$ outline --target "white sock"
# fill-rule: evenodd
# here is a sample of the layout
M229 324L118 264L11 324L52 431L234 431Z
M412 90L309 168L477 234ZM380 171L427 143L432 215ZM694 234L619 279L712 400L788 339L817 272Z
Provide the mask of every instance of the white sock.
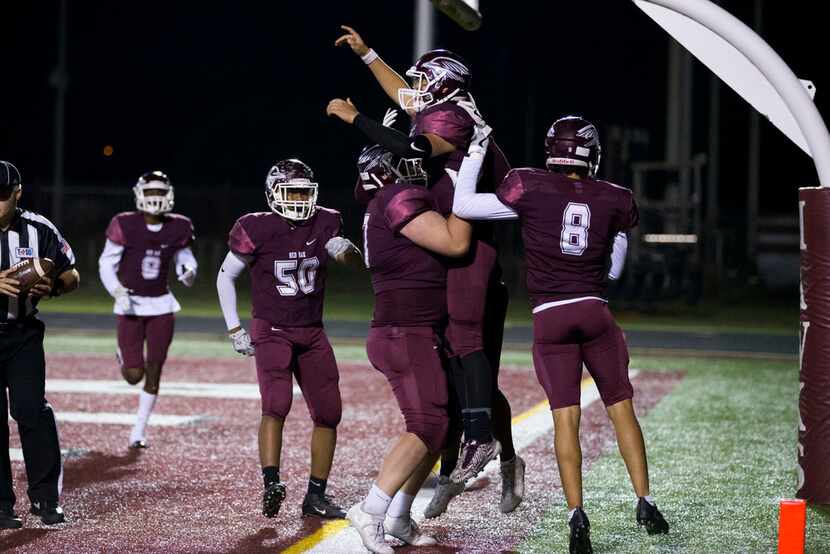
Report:
M415 497L406 493L401 490L399 490L393 498L386 513L389 516L398 518L410 516L411 507Z
M150 394L142 390L139 395L139 406L135 423L130 435L130 443L145 439L145 429L150 416L157 399L158 395Z
M572 508L568 513L568 524L571 521L578 508Z
M654 500L652 496L648 495L643 497L642 497L646 502L652 506L656 506L655 500Z
M362 506L363 511L369 514L377 517L381 517L385 515L388 509L392 499L375 484L373 484L367 496L364 500Z

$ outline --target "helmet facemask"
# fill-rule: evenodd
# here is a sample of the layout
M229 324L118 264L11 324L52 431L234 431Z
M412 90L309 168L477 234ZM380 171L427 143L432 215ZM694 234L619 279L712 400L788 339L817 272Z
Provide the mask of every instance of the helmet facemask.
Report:
M291 220L300 221L309 219L315 212L318 190L318 184L307 179L294 179L287 182L277 183L270 175L266 183L265 193L267 202L271 210L276 214ZM306 194L304 199L294 197L298 192Z
M150 181L148 182L139 182L133 188L137 210L151 215L160 215L171 212L174 206L174 190L171 184L160 181ZM160 191L162 194L147 194L151 191Z
M409 112L418 112L423 110L434 102L434 98L432 93L427 90L439 79L438 75L435 80L430 80L429 76L424 72L412 67L405 74L412 79L413 88L402 88L398 89L398 98L401 108Z

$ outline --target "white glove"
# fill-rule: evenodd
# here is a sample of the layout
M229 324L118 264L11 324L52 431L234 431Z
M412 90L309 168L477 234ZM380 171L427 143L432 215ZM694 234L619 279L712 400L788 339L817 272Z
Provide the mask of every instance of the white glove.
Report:
M330 257L338 260L344 255L351 250L358 250L348 238L337 236L332 238L326 243L325 247Z
M482 125L475 125L473 134L470 145L467 151L467 155L472 158L483 158L487 152L492 132L492 128L482 121Z
M194 283L196 276L196 268L186 265L181 265L181 271L178 277L178 281L182 283L185 287L191 287Z
M255 351L254 347L251 343L251 338L244 328L241 328L228 336L232 341L234 350L238 353L248 356L253 356Z
M113 296L115 301L115 305L118 310L126 313L130 311L132 307L131 304L132 304L130 296L131 291L122 286L118 286L113 292Z
M396 121L398 112L395 108L389 108L386 112L383 118L382 125L385 127L392 127Z

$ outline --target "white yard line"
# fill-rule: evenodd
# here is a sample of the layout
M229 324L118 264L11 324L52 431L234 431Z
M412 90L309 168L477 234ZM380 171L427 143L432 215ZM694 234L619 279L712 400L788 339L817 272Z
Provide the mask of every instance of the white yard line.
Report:
M92 412L58 411L55 414L57 422L85 423L119 425L134 425L136 417L135 413ZM176 415L152 414L148 423L149 426L176 426L185 425L206 419L210 416L196 415L190 415L186 416Z
M546 401L535 406L526 412L514 418L513 431L513 438L515 447L518 452L530 445L537 439L551 431L553 424L552 416ZM329 536L305 552L324 554L349 554L366 551L358 534L350 525L339 532ZM423 521L423 513L435 490L421 488L413 503L412 512L413 519L417 522ZM591 381L583 386L581 393L581 407L584 409L600 398L595 382ZM485 475L496 475L499 471L499 462L495 460L485 467ZM638 370L630 370L629 376L632 380L637 374Z
M240 383L209 383L175 382L161 381L160 396L174 396L233 399L253 399L260 400L258 384ZM121 380L56 379L47 379L46 386L46 393L81 393L100 394L137 395L140 389L136 386L132 386ZM296 397L301 395L300 387L293 385L293 395Z

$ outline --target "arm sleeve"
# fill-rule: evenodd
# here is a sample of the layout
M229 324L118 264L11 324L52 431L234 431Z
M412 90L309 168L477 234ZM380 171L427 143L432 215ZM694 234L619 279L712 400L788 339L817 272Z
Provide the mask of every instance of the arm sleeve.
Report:
M100 280L107 291L111 296L115 296L115 290L122 286L117 276L118 267L125 247L116 243L109 239L107 239L104 249L98 260Z
M492 193L476 193L476 189L482 164L484 158L466 156L463 161L458 173L453 202L453 212L456 216L466 219L503 220L517 219L518 215L513 209L505 205Z
M432 149L428 139L421 135L412 138L397 130L390 127L386 127L362 114L358 114L354 120L354 126L360 130L372 143L376 143L395 154L408 159L415 158L428 159L431 155Z
M253 255L256 249L255 245L244 225L243 219L241 219L236 221L230 233L228 242L231 252L244 256L248 256Z
M52 224L50 223L43 242L39 248L39 256L49 258L55 262L55 276L59 275L75 267L76 259L73 251L70 245Z
M612 280L618 280L624 268L628 242L627 235L623 232L618 232L614 239L611 255L611 265L608 274L608 278Z
M235 281L245 269L247 265L246 260L232 252L228 252L217 276L216 285L220 305L226 324L227 329L229 330L240 325L240 321L237 309L237 296L235 286Z
M122 227L118 216L112 218L106 230L106 238L115 244L123 246L126 245L126 241Z
M425 188L413 186L397 193L389 202L384 211L384 218L389 229L396 233L398 232L417 216L423 213L434 210L432 199L430 194Z
M198 267L198 263L193 253L191 248L188 246L178 250L175 255L174 261L177 275L179 277L186 272L185 266L194 270L194 274Z

